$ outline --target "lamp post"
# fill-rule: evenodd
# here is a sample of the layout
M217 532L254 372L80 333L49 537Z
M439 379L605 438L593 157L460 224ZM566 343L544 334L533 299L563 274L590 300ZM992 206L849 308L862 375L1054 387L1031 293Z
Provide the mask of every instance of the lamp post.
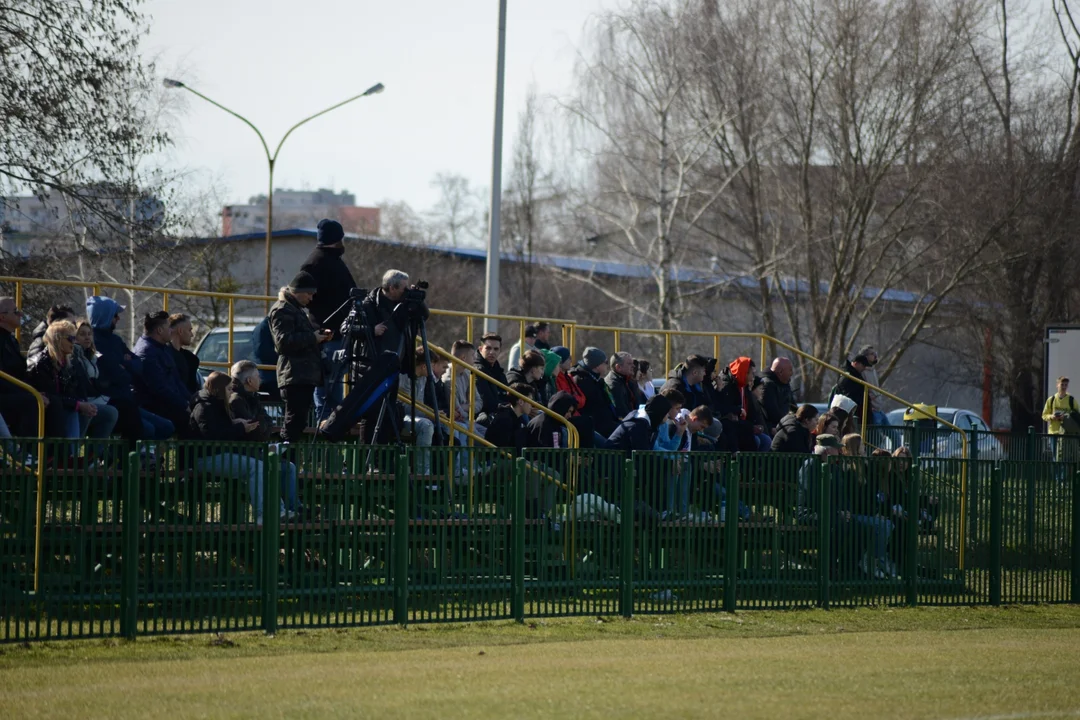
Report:
M265 249L265 295L271 296L271 262L272 252L271 248L273 209L273 176L275 164L282 145L293 131L312 120L363 97L380 93L384 90L384 85L379 83L358 94L301 120L288 129L272 154L262 133L250 120L177 80L167 78L162 82L166 88L182 88L235 117L251 128L257 135L262 145L268 164L269 178Z

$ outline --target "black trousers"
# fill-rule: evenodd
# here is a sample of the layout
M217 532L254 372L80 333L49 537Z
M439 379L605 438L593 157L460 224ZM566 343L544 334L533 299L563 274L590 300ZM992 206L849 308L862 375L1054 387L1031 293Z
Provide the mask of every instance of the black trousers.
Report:
M285 442L296 443L302 441L304 431L307 426L310 410L313 404L314 385L291 385L279 388L284 403L284 422L282 434L282 438Z
M3 417L13 437L37 437L38 432L37 421L38 423L37 405L34 397L27 392L19 390L10 393L0 394L0 413Z

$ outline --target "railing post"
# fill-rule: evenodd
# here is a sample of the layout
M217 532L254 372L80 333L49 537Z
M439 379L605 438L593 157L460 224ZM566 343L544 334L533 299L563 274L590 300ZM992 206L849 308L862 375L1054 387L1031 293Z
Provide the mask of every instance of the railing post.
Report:
M634 493L635 473L634 460L628 459L624 464L620 519L620 580L619 585L620 591L619 598L620 614L628 619L633 613L633 563L634 541L633 533L634 529Z
M737 459L733 457L728 464L728 470L725 486L725 499L723 507L724 555L723 611L728 612L734 612L736 608L736 588L739 556L738 549L738 492L739 472Z
M514 463L514 470L512 488L513 507L511 517L512 544L511 579L512 592L511 603L511 615L519 624L524 622L525 591L524 586L525 524L525 482L526 460L518 457Z
M905 537L901 539L905 546L903 576L905 581L906 599L907 605L913 607L917 605L918 599L918 565L917 561L919 522L919 498L921 491L921 469L913 463L908 470L909 475L908 494L905 505L908 509L908 519L905 525L906 532Z
M127 455L123 470L123 504L121 532L122 561L121 580L121 636L130 640L135 640L138 614L138 547L140 510L139 506L140 460L138 452L132 452Z
M818 504L819 553L819 606L824 609L830 609L830 579L833 562L831 541L833 512L831 500L832 480L831 467L825 463L819 463L818 468L820 480L818 484Z
M395 490L393 536L393 572L394 622L403 626L407 624L408 599L408 543L409 507L409 484L408 459L406 455L400 455L397 460L395 478Z
M998 607L1001 603L1002 575L1003 515L1003 471L1000 465L994 468L991 481L990 506L990 560L990 583L989 592L991 605ZM1076 575L1075 570L1073 575L1074 585L1074 602L1076 601L1075 588ZM1074 520L1077 507L1074 495ZM1075 539L1074 541L1074 569L1075 565ZM1074 522L1074 540L1076 527Z
M281 479L281 457L275 452L264 454L265 460L263 467L263 525L262 532L263 554L262 590L263 616L263 628L267 635L275 635L278 625L278 610L277 606L280 529L279 515Z

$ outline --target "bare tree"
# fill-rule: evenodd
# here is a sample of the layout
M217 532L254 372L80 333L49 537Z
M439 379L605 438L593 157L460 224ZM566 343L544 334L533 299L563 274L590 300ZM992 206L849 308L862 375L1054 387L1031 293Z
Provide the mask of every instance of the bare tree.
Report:
M429 226L434 241L456 247L466 244L478 242L482 235L484 216L482 209L481 193L472 187L465 176L440 171L431 182L431 186L439 190L440 198L432 209L427 213Z

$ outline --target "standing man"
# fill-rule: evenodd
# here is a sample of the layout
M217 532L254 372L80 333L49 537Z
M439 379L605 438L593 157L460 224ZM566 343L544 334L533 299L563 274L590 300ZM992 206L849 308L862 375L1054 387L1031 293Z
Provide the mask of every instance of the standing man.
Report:
M864 372L871 366L866 356L858 354L851 361L846 361L843 370L852 377L841 376L836 386L836 394L846 396L855 402L854 412L850 414L853 418L854 427L858 427L864 412L870 409L863 407L864 395L864 385L860 381L865 381Z
M1074 397L1068 393L1069 377L1058 377L1056 386L1057 392L1048 398L1043 408L1042 419L1047 422L1054 458L1057 462L1072 461L1080 457L1075 444L1080 443L1080 409ZM1063 479L1063 468L1058 471L1058 478Z
M511 347L508 358L508 363L507 367L510 369L518 368L520 364L520 359L523 354L530 351L536 350L537 329L535 325L530 324L525 326L523 342L516 343Z
M773 360L770 370L763 373L764 396L762 402L766 417L767 426L770 432L775 431L784 417L795 409L794 394L790 386L790 381L793 375L794 369L791 360L785 357L779 357Z
M336 406L341 401L341 386L330 388L334 375L332 361L333 354L343 347L343 341L339 334L339 327L350 309L347 305L338 312L339 308L349 300L350 293L357 285L343 258L344 252L344 232L340 223L330 219L323 219L317 225L317 245L301 267L301 271L310 274L320 291L306 308L319 328L331 330L333 337L322 344L323 382L315 388L314 400L317 417L322 420L325 406Z
M331 331L315 327L305 310L316 293L317 285L310 273L301 270L288 286L279 291L279 300L272 306L269 317L275 349L279 355L277 366L277 382L284 404L284 423L282 437L285 442L295 443L301 440L306 427L315 389L322 384L324 378L321 351L321 346L331 338Z

